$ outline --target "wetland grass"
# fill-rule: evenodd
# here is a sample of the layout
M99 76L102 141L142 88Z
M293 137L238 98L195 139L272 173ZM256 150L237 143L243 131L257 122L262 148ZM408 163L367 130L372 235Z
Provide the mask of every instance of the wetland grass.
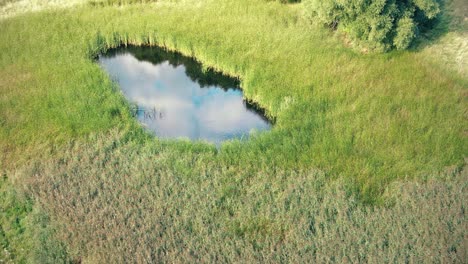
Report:
M24 199L15 199L20 213L2 211L2 248L28 248L26 240L40 241L33 231L41 222L29 221L36 209L45 215L51 228L43 231L58 240L45 255L27 255L15 249L17 261L47 262L48 257L67 258L66 251L74 261L97 262L109 258L122 262L133 254L137 261L286 261L370 261L381 259L388 262L441 260L460 263L465 259L466 229L466 175L461 173L468 146L466 138L466 78L427 58L427 53L418 50L364 55L353 52L328 31L307 24L301 17L301 4L287 5L262 1L161 1L152 4L102 5L84 4L70 8L15 15L0 20L0 164L5 180L2 184L2 194L13 198L12 189L24 191ZM99 54L123 44L162 46L196 58L204 65L240 79L246 97L262 106L276 121L274 130L254 136L248 142L230 141L218 149L208 144L154 139L144 132L131 115L130 107L116 85L93 59ZM448 171L453 171L443 181L429 180ZM2 208L11 208L10 198L2 200ZM333 251L332 245L343 245L343 251Z

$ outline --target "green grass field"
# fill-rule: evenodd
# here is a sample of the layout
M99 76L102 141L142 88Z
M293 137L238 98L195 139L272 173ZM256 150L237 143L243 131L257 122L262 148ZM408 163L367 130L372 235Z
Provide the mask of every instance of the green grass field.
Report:
M321 262L463 262L466 258L466 198L467 111L466 40L467 21L448 9L464 5L459 1L451 1L433 36L429 36L410 51L381 54L360 54L347 47L342 38L325 29L310 25L302 16L301 4L286 5L262 1L193 0L161 1L152 4L139 1L82 2L55 9L60 3L22 12L10 1L0 2L3 17L0 22L0 162L2 177L0 241L4 249L0 257L15 262L118 262L159 260L165 262L236 262L249 261L288 262L312 261ZM248 142L231 141L220 148L201 142L159 140L148 135L131 117L129 108L118 87L94 61L97 54L122 44L163 46L195 57L205 65L241 79L245 96L263 106L277 122L270 132L254 135Z

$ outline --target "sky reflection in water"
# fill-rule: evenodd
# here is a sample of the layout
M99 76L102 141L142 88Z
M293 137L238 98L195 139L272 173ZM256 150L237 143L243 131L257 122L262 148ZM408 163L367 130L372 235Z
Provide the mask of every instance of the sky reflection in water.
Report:
M200 64L190 58L184 57L176 53L165 51L159 48L136 47L113 50L99 57L99 63L120 86L125 96L131 103L136 105L135 114L140 122L159 137L164 138L188 138L192 140L205 140L217 144L228 139L247 137L252 130L259 131L271 129L271 126L267 119L252 106L245 103L237 81L210 71L203 71Z

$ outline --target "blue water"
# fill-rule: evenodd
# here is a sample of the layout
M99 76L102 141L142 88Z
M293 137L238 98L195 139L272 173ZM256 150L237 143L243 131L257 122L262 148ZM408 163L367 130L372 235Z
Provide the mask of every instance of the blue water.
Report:
M222 75L213 71L204 69L199 63L192 59L173 52L168 52L160 48L140 47L130 47L112 50L99 57L99 63L118 84L126 98L134 105L132 112L141 124L160 138L187 138L193 140L202 140L219 144L224 141L235 138L247 138L250 133L258 132L271 129L271 124L263 115L261 110L245 101L237 80Z

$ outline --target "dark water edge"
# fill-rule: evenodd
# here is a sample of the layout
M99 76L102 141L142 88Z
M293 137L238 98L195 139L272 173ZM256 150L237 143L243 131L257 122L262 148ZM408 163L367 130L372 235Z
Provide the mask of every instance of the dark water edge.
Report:
M239 79L230 77L209 68L205 68L193 58L185 56L180 53L166 50L159 47L137 46L124 46L111 49L97 58L99 64L119 85L124 95L129 101L132 106L132 113L144 127L160 138L187 138L191 140L201 140L211 142L219 145L224 141L232 139L247 139L252 131L256 133L271 129L272 123L266 116L264 110L256 104L244 99Z

